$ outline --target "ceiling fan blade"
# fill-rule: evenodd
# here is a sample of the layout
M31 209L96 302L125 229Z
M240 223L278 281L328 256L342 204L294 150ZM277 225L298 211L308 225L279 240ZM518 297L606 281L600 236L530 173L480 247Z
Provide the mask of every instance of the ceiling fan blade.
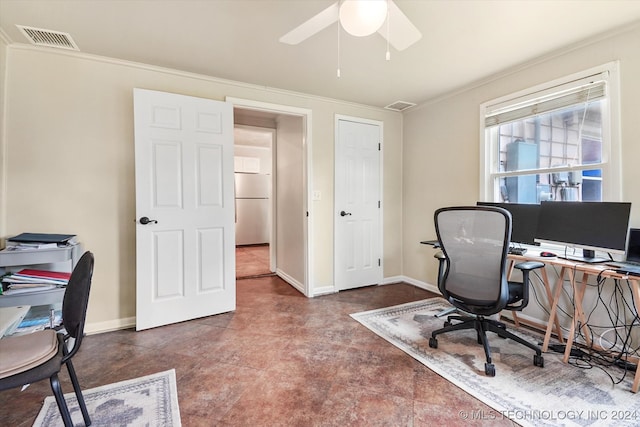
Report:
M388 41L393 47L399 51L401 51L407 48L422 38L422 34L420 32L407 17L398 7L393 1L389 1L388 8L388 18L389 28L387 28L387 20L377 32L386 39L388 34L389 38Z
M339 17L339 2L336 2L324 10L281 37L279 41L283 43L294 45L298 44L338 21Z

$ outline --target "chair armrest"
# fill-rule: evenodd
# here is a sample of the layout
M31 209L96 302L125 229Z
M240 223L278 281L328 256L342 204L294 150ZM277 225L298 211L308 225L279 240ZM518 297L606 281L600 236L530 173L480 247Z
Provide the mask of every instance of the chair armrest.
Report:
M434 254L434 258L435 258L439 261L438 268L438 288L439 288L442 293L443 291L441 287L443 279L445 272L445 267L447 259L443 251L438 251L438 252Z
M541 262L537 261L529 261L525 262L519 263L513 266L518 269L524 271L528 271L526 272L539 268L544 267L545 264Z
M537 261L529 261L525 262L521 262L513 266L522 271L522 298L521 303L519 306L512 308L520 311L528 305L529 297L529 274L532 270L544 267L544 263Z

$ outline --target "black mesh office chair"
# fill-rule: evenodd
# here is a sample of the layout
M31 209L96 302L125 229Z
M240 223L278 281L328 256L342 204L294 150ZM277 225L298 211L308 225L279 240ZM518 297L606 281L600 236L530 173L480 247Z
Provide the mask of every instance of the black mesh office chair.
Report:
M73 426L70 414L63 395L58 376L62 366L66 365L86 426L90 426L91 422L71 359L80 347L84 332L84 326L95 257L91 252L85 252L74 268L65 291L62 308L62 319L65 333L56 333L52 328L24 335L0 339L0 390L18 387L48 378L65 426Z
M509 338L530 348L535 351L533 362L536 366L543 367L544 361L539 347L506 330L505 324L487 317L505 310L520 311L528 304L529 271L545 266L540 262L523 262L514 266L522 272L523 282L507 281L507 257L511 231L511 217L509 212L502 208L483 206L470 206L468 207L451 207L439 209L434 214L435 226L442 253L438 256L439 264L438 287L444 297L455 307L465 314L449 316L443 327L433 332L429 342L430 347L437 348L438 344L436 336L448 332L466 329L475 329L477 333L478 343L483 345L486 357L485 372L487 376L495 376L495 367L492 362L490 349L486 332L491 331L503 338Z

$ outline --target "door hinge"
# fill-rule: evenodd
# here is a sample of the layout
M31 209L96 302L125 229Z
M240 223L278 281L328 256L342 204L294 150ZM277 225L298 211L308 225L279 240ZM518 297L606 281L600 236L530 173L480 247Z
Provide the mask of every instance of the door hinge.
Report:
M378 151L381 151L381 143L379 143L378 146Z
M382 202L378 201L378 208L381 208L381 203Z
M309 213L310 212L306 211L306 217L309 217Z
M378 259L378 266L381 266L381 259Z

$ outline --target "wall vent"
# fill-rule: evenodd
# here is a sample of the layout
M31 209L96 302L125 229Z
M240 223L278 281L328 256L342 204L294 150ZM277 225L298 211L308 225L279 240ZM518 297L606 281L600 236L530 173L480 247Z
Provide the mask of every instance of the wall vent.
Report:
M16 25L18 28L32 44L42 46L80 51L77 46L69 34L51 30L42 29L19 25Z
M417 104L409 102L403 101L396 101L384 107L386 109L397 111L403 111L416 105Z

